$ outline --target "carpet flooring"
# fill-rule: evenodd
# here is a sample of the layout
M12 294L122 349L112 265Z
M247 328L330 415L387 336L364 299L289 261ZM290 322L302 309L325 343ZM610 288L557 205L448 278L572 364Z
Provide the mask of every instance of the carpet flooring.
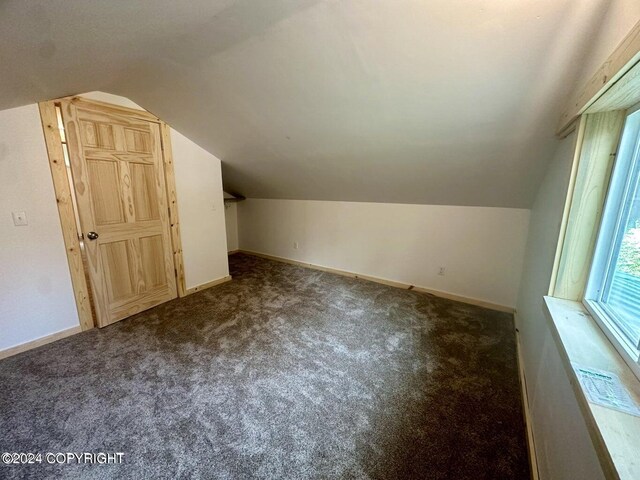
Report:
M69 464L0 465L0 478L239 478L484 479L528 479L529 473L512 316L423 294L241 254L230 256L231 282L162 305L103 329L94 329L0 361L0 452L124 452L122 465Z

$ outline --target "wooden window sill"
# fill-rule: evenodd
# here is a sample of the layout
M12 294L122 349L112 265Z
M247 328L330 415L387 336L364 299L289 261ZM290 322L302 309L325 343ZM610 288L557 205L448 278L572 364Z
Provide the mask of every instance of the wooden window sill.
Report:
M551 324L554 337L558 346L596 451L606 478L610 479L633 480L640 479L640 418L615 410L589 403L573 369L572 362L580 365L614 373L618 376L636 403L640 406L640 382L581 303L552 297L544 297L545 311Z

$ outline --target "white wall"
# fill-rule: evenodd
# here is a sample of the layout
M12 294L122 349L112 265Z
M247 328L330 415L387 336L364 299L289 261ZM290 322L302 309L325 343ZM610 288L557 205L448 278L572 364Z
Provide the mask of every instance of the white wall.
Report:
M238 236L237 203L231 203L225 206L225 216L227 239L227 248L229 252L237 250L239 247Z
M248 199L238 204L239 248L406 283L506 306L515 306L527 233L529 211L520 209L318 201ZM438 275L440 266L445 267L445 276ZM299 249L294 249L293 242L299 242Z
M74 299L41 123L37 106L31 105L0 112L0 266L0 351L68 328L80 326ZM223 197L220 161L172 128L171 134L187 288L228 276L228 268ZM84 97L133 108L141 108L128 99L100 92L91 92ZM29 226L14 227L11 215L12 211L26 211Z
M35 104L0 112L0 346L0 350L79 325L62 235L48 160L38 108ZM13 211L25 211L29 226L14 226L12 216Z
M225 218L220 160L215 157L172 128L171 132L182 245L187 289L224 277L229 274L227 252Z

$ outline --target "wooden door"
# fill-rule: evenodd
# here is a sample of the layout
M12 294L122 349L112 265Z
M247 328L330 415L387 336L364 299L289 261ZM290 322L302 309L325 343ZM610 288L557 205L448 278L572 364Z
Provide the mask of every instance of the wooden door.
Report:
M176 282L171 242L160 130L159 124L135 117L132 113L83 101L68 100L61 103L80 221L84 238L85 255L93 296L98 326L102 327L176 297Z

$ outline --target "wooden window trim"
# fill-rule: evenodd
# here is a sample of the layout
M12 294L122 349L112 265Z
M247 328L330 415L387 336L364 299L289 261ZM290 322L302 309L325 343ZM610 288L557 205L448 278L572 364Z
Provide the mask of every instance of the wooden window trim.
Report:
M627 35L581 90L578 90L567 107L561 115L556 132L558 136L565 137L575 129L577 119L584 113L589 113L588 109L615 86L636 64L640 63L640 21L634 25ZM596 108L600 111L630 108L634 103L630 103L623 105L609 106L603 102ZM611 95L610 97L614 102L617 95Z
M567 197L550 290L550 295L568 300L581 301L586 285L590 270L603 209L609 185L609 181L626 115L626 110L614 110L584 115L580 119L576 149Z

